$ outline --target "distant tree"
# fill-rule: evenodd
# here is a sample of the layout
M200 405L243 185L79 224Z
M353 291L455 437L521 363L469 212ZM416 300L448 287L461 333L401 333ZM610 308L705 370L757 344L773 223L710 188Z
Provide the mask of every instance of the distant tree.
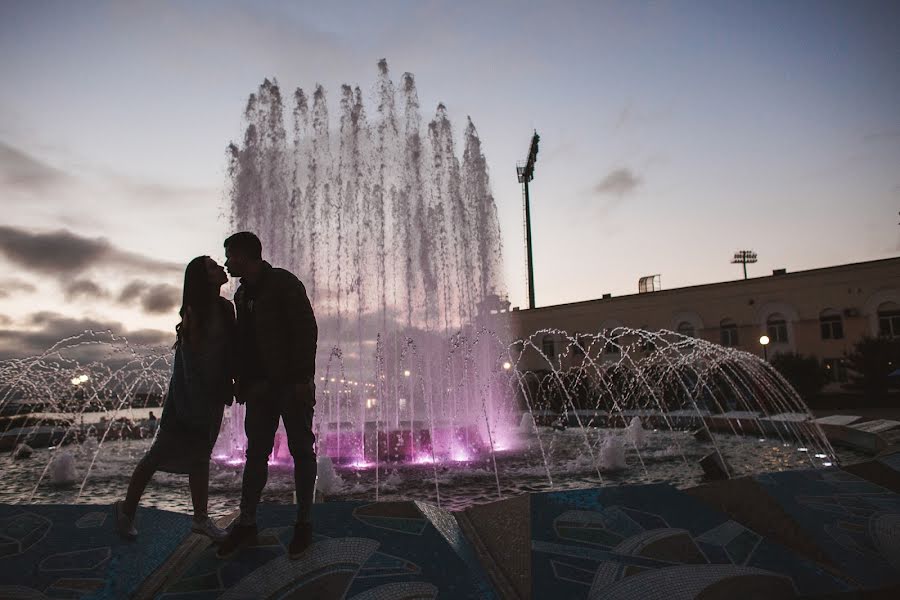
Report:
M820 392L828 380L826 371L821 365L816 357L787 352L778 354L770 361L772 365L791 385L804 400L808 400Z
M865 337L856 344L853 351L847 358L848 376L854 387L861 388L869 401L886 401L888 390L891 384L889 375L895 370L900 368L900 340L883 337Z

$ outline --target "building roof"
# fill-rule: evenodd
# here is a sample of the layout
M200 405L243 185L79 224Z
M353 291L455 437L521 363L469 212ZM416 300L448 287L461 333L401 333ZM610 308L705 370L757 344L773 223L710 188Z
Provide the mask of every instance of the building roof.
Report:
M881 267L895 262L900 269L900 257L889 258L830 266L791 272L778 272L768 275L727 281L693 285L642 293L635 293L558 304L538 307L531 309L518 309L510 312L531 312L598 303L606 303L627 298L632 299L638 297L657 297L690 290L697 290L745 285L769 281L774 279L785 280L797 279L805 276L825 274L831 272L869 267Z

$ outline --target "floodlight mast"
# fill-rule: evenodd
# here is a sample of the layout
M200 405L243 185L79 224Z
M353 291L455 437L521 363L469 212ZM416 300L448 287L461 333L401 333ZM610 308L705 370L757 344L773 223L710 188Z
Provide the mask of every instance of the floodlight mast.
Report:
M731 264L742 264L743 266L744 279L748 279L746 265L758 262L757 261L757 253L751 250L740 250L735 252Z
M528 156L525 163L517 163L517 172L518 182L523 184L523 195L526 247L527 291L528 291L529 309L535 308L535 298L533 264L532 239L531 232L530 211L529 183L533 178L540 137L535 130L531 141Z

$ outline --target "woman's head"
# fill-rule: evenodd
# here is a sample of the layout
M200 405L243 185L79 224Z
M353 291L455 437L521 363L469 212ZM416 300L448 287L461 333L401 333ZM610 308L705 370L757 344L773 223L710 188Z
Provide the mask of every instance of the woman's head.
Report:
M182 306L180 312L182 320L176 328L179 342L184 338L188 338L205 329L211 306L218 295L221 287L228 279L223 267L219 265L211 258L207 256L200 256L191 260L186 267L184 279Z

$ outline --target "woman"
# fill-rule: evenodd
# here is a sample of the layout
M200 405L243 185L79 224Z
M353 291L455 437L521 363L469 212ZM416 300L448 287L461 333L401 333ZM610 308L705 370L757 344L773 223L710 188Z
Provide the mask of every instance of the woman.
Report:
M228 279L224 269L208 256L194 258L188 265L185 272L181 321L176 327L174 367L159 426L159 432L153 444L134 470L124 501L118 501L114 504L117 529L123 537L134 539L137 534L134 524L136 510L143 491L156 471L188 474L194 514L191 531L206 535L219 542L226 532L216 526L207 514L210 456L221 426L225 404L231 404L235 315L232 303L220 295L220 288Z

